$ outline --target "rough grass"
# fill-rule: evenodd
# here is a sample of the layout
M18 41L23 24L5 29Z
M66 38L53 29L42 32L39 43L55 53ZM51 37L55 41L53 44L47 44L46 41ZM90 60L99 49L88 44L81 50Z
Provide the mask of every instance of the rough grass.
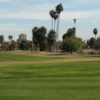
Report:
M12 61L10 62L15 61L40 61L47 60L60 59L57 57L51 57L39 56L35 55L38 53L29 52L29 53L24 51L24 53L22 52L23 53L19 52L11 52L13 53L9 52L1 52L0 55L0 62L5 61Z
M47 56L46 58L42 55L46 55L40 53L40 57L33 53L27 52L27 55L24 54L20 52L3 52L0 55L0 100L99 100L100 96L100 57L98 56L87 56L77 55L73 56L69 55L64 55L64 57L59 56L59 55L55 57L51 57ZM77 59L77 62L74 61ZM55 60L54 62L52 61ZM33 63L36 62L38 63Z

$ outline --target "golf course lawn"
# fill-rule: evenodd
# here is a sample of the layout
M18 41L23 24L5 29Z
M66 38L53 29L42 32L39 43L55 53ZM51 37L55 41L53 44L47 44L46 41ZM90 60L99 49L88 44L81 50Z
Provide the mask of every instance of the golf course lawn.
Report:
M1 52L0 55L0 100L99 100L100 98L100 56L98 55L91 55L87 56L81 55L69 55L51 54L51 56L47 53L41 53L17 51L13 51L11 52Z

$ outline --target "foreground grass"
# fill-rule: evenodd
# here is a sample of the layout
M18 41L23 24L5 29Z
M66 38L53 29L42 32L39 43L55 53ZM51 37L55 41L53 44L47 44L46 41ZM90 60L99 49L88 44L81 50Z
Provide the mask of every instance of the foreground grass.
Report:
M10 66L0 67L0 99L3 100L99 100L100 96L100 62L72 62L70 63L64 63L56 64L58 63L48 64L31 64L21 65L23 64L18 65L14 65Z
M49 54L42 54L34 52L33 53L27 52L23 52L19 51L21 52L1 52L0 55L0 100L99 100L100 96L100 57L96 55L92 56L74 55L76 56L66 55L59 55L53 54L51 57L47 56Z

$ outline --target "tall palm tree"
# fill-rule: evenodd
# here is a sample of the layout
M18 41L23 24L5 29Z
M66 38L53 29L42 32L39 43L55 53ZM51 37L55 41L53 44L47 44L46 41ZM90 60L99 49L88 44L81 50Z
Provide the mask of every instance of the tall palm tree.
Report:
M74 23L74 28L75 26L75 24L77 20L75 19L73 19Z
M12 46L12 40L13 36L11 35L8 36L9 40L9 45L10 43L9 48L10 49L14 48ZM11 46L11 47L10 48L10 46Z
M56 7L56 12L58 13L58 17L57 26L57 41L59 41L59 27L60 15L63 10L63 8L62 4L58 4ZM59 43L57 46L57 50L58 52Z
M95 36L95 40L96 38L96 36L98 32L97 28L94 28L93 32Z
M51 27L53 30L53 22L54 14L54 10L51 10L49 13L52 19L52 23Z
M58 17L58 14L55 10L54 13L53 17L55 21L54 25L54 29L55 31L56 21Z

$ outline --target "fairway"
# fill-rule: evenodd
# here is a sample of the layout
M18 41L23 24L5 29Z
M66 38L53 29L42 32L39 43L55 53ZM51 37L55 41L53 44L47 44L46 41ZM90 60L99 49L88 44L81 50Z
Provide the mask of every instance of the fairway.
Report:
M57 53L59 54L53 53L54 54L48 53L41 53L25 51L13 51L11 52L1 52L0 55L0 100L99 100L100 96L100 56L98 55L71 55L63 54Z

